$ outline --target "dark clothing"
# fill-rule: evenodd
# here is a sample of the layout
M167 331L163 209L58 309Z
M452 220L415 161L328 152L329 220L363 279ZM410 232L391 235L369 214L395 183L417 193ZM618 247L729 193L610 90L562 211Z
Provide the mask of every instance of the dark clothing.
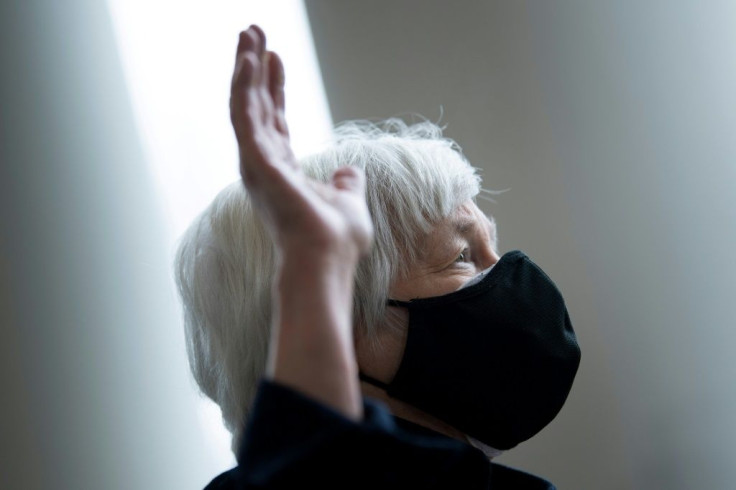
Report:
M206 490L319 488L360 489L402 489L555 490L554 486L541 478L491 462L476 448L406 421L394 418L381 403L369 399L364 401L364 419L359 423L353 422L335 411L296 391L277 383L262 381L238 457L239 466L218 476L207 486Z

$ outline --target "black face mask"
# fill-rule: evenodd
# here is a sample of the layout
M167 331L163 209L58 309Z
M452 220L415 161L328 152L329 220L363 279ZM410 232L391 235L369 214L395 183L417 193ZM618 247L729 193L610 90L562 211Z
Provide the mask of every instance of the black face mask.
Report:
M506 253L479 282L449 294L406 302L389 300L389 305L406 307L409 311L409 330L402 362L394 378L388 385L362 374L360 379L385 389L389 396L406 402L446 422L469 436L497 449L509 449L535 435L557 415L567 398L580 362L580 350L561 294L547 275L521 251Z

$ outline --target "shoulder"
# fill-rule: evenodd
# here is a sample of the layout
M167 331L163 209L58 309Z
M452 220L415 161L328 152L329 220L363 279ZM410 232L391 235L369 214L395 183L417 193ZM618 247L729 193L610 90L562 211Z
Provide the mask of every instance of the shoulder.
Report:
M491 463L492 473L491 484L489 488L494 489L537 490L556 490L555 486L547 480L523 471L510 467L496 463Z
M517 469L495 463L492 463L492 477L490 481L487 485L487 489L500 490L508 489L521 490L557 490L553 484L546 480ZM239 475L239 468L235 467L215 477L203 490L235 490L242 487L242 481ZM457 488L456 485L461 485L467 488L474 488L478 484L477 480L475 483L455 480L452 488Z
M238 468L236 467L221 474L214 478L203 490L227 490L236 488L239 480L238 475Z

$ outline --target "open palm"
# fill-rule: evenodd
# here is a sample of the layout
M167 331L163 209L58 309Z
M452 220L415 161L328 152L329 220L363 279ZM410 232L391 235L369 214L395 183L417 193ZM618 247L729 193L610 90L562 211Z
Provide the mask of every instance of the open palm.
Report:
M372 241L373 229L365 199L363 172L353 167L343 167L334 173L329 183L323 183L307 178L300 168L292 152L284 112L284 72L282 63L277 54L266 50L266 39L262 30L255 25L240 34L231 89L230 109L232 122L238 142L240 154L240 171L244 183L264 221L272 232L278 246L283 250L299 250L354 258L367 253Z

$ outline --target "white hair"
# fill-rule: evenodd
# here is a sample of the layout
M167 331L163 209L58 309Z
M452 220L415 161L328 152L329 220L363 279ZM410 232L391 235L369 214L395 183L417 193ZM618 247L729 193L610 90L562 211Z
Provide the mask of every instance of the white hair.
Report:
M258 383L265 369L271 325L271 286L275 272L274 247L270 236L254 209L242 183L238 181L225 188L193 223L183 236L176 256L175 273L183 304L188 357L193 375L203 393L220 406L224 423L233 436L232 451L237 451ZM327 182L336 169L349 164L363 169L366 175L366 198L374 225L375 241L370 255L360 262L356 275L354 310L355 327L370 340L386 321L386 301L391 283L406 274L418 259L424 237L436 223L446 217L463 202L474 198L480 192L480 178L453 141L443 137L441 127L429 122L408 125L398 119L390 119L380 124L360 120L344 123L336 128L334 143L328 149L301 161L305 173L312 178Z

